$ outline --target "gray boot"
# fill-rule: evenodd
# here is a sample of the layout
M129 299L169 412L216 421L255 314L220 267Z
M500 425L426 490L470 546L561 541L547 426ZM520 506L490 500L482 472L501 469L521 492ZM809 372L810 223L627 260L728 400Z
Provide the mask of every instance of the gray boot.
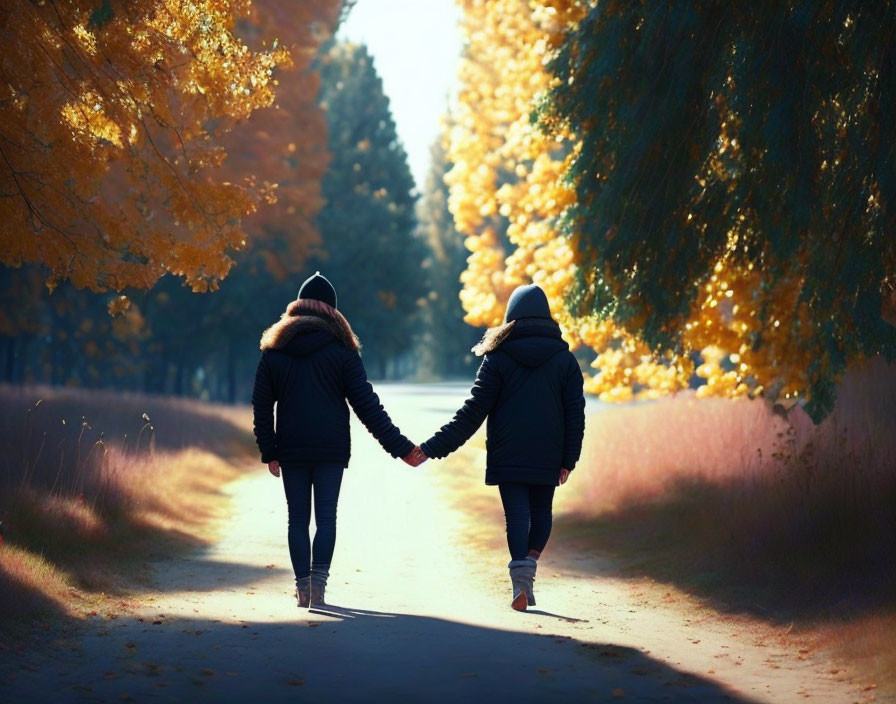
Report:
M511 605L515 610L522 611L526 610L527 605L535 605L534 594L532 593L536 563L534 559L527 558L523 560L512 560L508 565L513 591L513 599Z
M310 606L326 606L325 593L329 573L328 569L329 565L324 566L313 566L310 575Z
M307 608L310 604L311 580L310 576L297 579L297 587L296 591L297 603L298 607Z
M528 606L535 606L536 604L533 588L537 569L537 558L527 556L526 561L530 563L531 567L531 575L526 583L526 591Z

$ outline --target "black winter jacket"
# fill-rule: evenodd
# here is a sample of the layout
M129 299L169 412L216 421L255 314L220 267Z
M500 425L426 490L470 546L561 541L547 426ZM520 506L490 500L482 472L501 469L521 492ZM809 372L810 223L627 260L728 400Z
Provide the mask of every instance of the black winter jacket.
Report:
M557 485L561 467L572 471L580 455L584 430L583 376L577 361L561 338L558 326L551 320L531 318L517 321L509 336L484 357L469 398L450 423L444 426L420 447L428 457L445 457L466 442L488 416L486 485L510 482Z
M254 416L254 432L264 463L277 460L283 465L337 464L346 467L350 457L349 402L361 421L392 457L404 457L415 447L392 422L367 379L366 372L358 352L345 346L335 335L312 320L288 321L295 324L275 342L278 346L264 349L257 370L252 400ZM276 401L276 427L273 408Z

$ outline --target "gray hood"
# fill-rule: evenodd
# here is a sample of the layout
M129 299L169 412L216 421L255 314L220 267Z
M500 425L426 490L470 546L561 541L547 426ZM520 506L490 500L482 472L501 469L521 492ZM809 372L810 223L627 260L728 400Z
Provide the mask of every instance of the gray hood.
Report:
M518 286L510 297L505 316L505 323L523 318L543 318L552 319L550 309L547 298L543 290L535 284Z

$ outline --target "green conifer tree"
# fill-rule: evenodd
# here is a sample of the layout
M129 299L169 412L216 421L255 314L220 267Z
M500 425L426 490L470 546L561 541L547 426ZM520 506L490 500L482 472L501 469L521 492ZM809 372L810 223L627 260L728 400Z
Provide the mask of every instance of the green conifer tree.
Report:
M755 350L786 334L793 353L774 363L795 368L808 379L808 411L818 420L832 408L836 379L851 361L875 354L896 355L896 327L890 324L896 278L896 73L896 4L893 0L841 3L806 0L738 2L688 0L675 3L598 2L567 38L551 68L557 80L540 113L548 130L562 124L581 138L581 148L568 175L576 191L575 205L567 212L567 226L579 249L581 280L575 303L581 312L611 316L659 350L679 344L694 303L720 258L761 275L761 283L737 303L754 308L762 326L748 343ZM771 315L783 280L799 287L787 316Z
M380 80L366 46L333 42L323 50L317 64L321 77L321 103L327 114L329 152L333 157L322 185L326 203L317 220L324 248L315 265L337 286L340 307L361 339L370 374L384 378L402 357L410 357L427 286L420 269L426 250L415 235L414 184Z

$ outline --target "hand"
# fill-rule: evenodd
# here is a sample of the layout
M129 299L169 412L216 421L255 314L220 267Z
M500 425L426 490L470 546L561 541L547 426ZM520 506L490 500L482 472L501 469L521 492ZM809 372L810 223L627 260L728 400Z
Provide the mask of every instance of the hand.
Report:
M565 484L568 479L570 472L571 471L565 468L560 469L559 481L559 485Z
M278 460L273 461L268 463L268 468L270 473L275 477L280 477L280 466Z
M412 467L417 467L428 459L424 452L423 452L419 446L415 446L413 450L401 459L406 463Z

